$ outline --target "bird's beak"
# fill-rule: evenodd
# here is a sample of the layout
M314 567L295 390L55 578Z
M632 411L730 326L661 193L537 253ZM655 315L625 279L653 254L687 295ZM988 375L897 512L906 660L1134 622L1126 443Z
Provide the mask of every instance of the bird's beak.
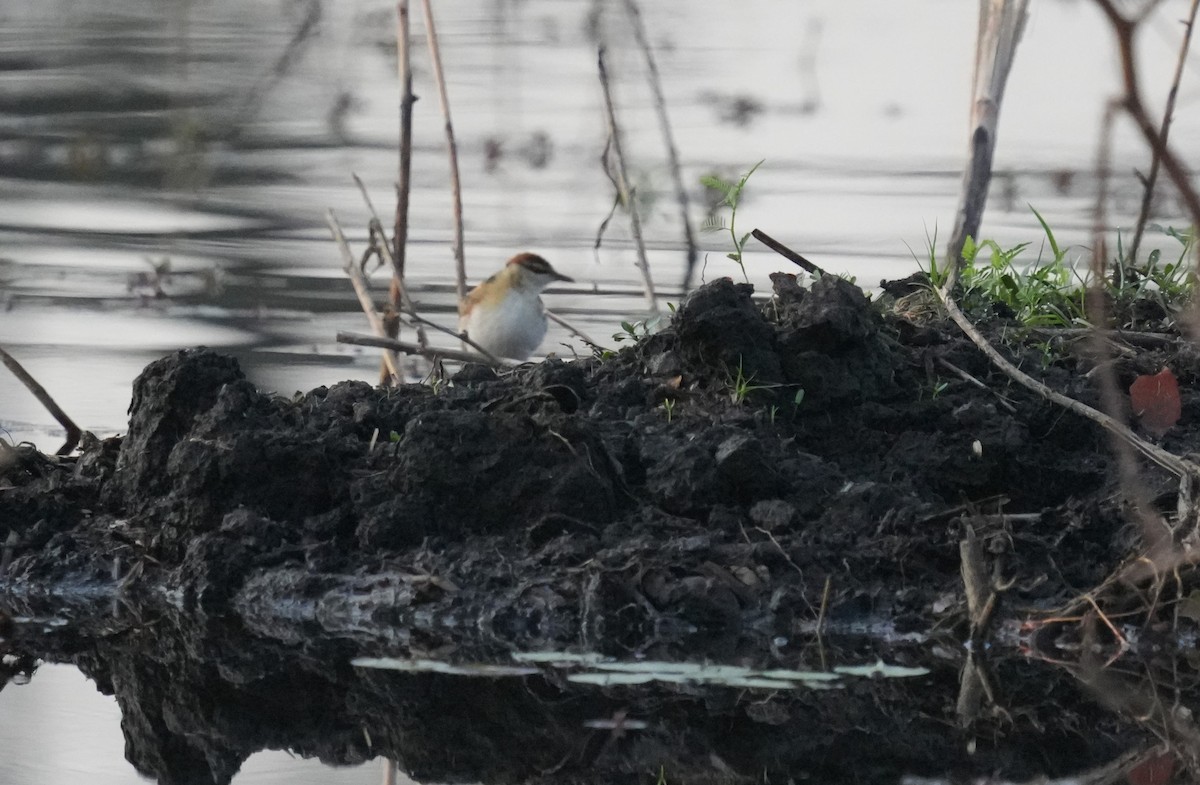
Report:
M558 280L566 282L575 282L575 279L563 274L554 271L554 277Z

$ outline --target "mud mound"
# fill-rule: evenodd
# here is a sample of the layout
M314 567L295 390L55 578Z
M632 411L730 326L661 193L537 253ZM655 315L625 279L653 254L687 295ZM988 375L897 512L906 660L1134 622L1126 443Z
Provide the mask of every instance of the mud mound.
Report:
M958 519L963 511L1025 513L1019 533L1003 520L983 533L998 556L1061 539L1064 519L1086 546L1088 566L1057 565L1056 576L1077 576L1120 558L1119 515L1098 515L1081 530L1079 510L1098 510L1111 481L1104 441L1093 427L996 380L977 351L955 335L884 316L858 289L842 279L825 276L803 291L790 276L777 275L775 297L756 304L750 288L722 278L692 293L667 328L608 360L550 361L504 374L469 366L437 392L424 385L385 390L350 381L287 401L255 390L231 359L203 349L179 352L150 365L135 384L129 433L122 440L91 444L74 464L52 465L0 496L0 536L15 532L18 544L7 584L26 587L51 580L104 582L116 569L127 591L171 585L205 607L231 600L243 584L261 587L260 601L281 599L271 571L341 576L397 567L445 579L441 589L415 594L398 613L482 609L497 590L543 581L543 595L509 599L541 621L509 630L528 638L577 628L583 618L633 606L606 620L610 633L637 637L673 615L708 633L737 630L769 608L781 587L812 599L830 580L836 608L931 615L936 598L958 591ZM1024 600L1053 597L1069 583L1037 573ZM948 366L988 381L996 393L944 373ZM1046 372L1081 395L1077 377L1051 365ZM1013 555L1014 570L1045 566L1038 555Z

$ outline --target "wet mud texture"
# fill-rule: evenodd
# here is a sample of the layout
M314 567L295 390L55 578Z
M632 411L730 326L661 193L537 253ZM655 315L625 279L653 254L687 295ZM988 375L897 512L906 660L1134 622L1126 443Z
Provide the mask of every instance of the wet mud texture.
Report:
M810 637L818 615L834 630L881 618L896 632L940 630L959 642L965 633L959 553L964 518L971 520L1005 585L996 618L1051 606L1104 579L1136 540L1120 509L1108 439L1097 427L1010 384L954 328L886 314L841 278L824 277L805 290L777 275L775 297L755 303L750 288L720 279L692 293L666 329L608 359L552 360L502 375L470 365L446 384L385 390L352 381L287 399L258 392L230 358L205 350L182 351L149 365L135 384L126 436L88 443L79 459L63 463L26 453L4 473L12 487L0 492L0 538L10 538L12 559L0 588L32 614L39 598L114 594L133 606L169 602L197 625L230 624L302 650L310 638L354 641L364 628L394 632L338 651L495 659L514 649L565 648L725 659L773 655L789 667L815 667L811 652L786 648ZM1067 346L1047 360L1044 337L1014 337L1014 326L998 320L990 332L1010 336L1004 351L1055 388L1094 405L1099 397L1085 374L1094 362ZM225 781L223 760L175 731L152 756L130 738L138 766L175 783L180 760L199 755ZM1164 441L1176 452L1194 436L1196 357L1181 348L1170 359L1185 391L1183 421ZM1111 754L1109 735L1039 752L1056 770L1082 768ZM845 715L829 727L895 726L895 717L875 717L877 695L868 689L834 702ZM1163 355L1145 352L1115 365L1123 384L1162 365ZM923 742L910 742L910 757L890 747L883 770L918 771ZM181 723L175 718L127 722L130 735L154 737ZM850 766L856 752L811 741L827 767ZM897 712L927 711L951 724L952 695ZM962 763L969 771L1007 771L1004 754ZM789 777L804 767L776 753L772 771ZM1168 479L1146 470L1152 490L1172 488ZM467 776L509 782L512 771ZM1009 749L1014 773L1026 752ZM523 777L547 765L525 761Z

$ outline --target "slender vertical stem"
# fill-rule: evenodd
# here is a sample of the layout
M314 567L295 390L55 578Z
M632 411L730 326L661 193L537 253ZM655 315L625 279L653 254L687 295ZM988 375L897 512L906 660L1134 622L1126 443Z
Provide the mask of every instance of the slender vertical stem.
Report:
M330 208L326 214L327 224L342 256L344 271L350 280L363 311L373 332L380 338L390 338L385 323L376 310L369 292L369 286L361 267L356 263L352 252L334 212ZM382 360L385 371L388 377L387 382L398 384L400 379L398 359L394 351L385 351Z
M646 62L656 112L667 153L669 167L681 216L687 253L686 266L682 287L685 292L690 288L691 280L698 258L698 250L689 213L689 197L683 183L678 152L668 114L660 77L653 51L649 44L644 23L635 0L624 0L627 13L631 20L634 36Z
M454 211L455 233L454 247L457 293L460 300L467 295L466 281L462 201L457 151L440 51L433 13L430 0L422 0L426 25L427 39L446 133Z
M412 90L412 76L409 49L409 15L408 0L397 0L397 43L398 71L400 90L399 121L399 166L397 184L397 199L393 246L394 274L402 280L405 272L412 147L412 108L415 100Z
M637 251L637 259L635 264L642 274L645 288L644 292L650 313L658 313L658 308L653 281L651 277L642 236L640 219L632 193L628 185L625 162L622 150L620 130L616 120L614 106L608 79L605 57L605 49L600 47L598 53L599 76L603 91L605 102L610 143L616 162L616 181L620 198L629 211L632 231Z
M1162 145L1166 145L1180 83L1194 27L1200 0L1193 0L1185 25L1185 29L1171 86L1168 95L1159 134ZM1135 261L1152 206L1154 191L1160 167L1160 156L1154 151L1148 174L1145 181L1143 198L1138 219L1129 249L1129 259Z
M947 264L957 266L962 263L962 251L967 236L977 237L986 204L1004 90L1027 14L1028 0L980 0L979 21L971 109L969 150L956 222L947 251Z

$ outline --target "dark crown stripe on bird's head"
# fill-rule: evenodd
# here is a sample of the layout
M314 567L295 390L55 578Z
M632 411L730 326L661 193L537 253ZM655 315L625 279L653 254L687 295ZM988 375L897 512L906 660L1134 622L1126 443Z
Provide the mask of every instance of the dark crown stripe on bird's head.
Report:
M521 266L532 272L543 274L553 274L553 269L549 263L543 258L535 254L526 252L517 255L511 258L507 264L512 265L516 264Z

